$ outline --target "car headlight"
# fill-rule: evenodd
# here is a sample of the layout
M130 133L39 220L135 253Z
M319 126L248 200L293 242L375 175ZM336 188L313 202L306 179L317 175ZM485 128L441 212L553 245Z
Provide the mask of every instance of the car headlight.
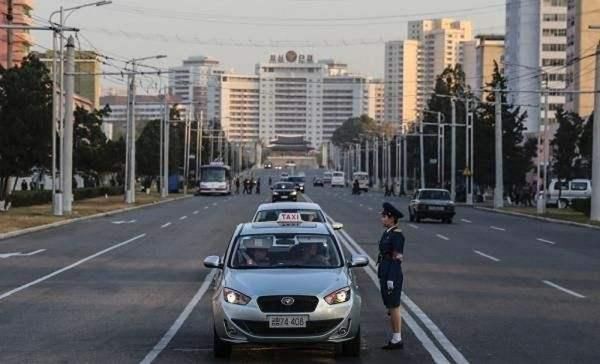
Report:
M279 195L279 193L275 191L274 190L273 195Z
M351 296L351 289L350 287L347 287L340 289L331 293L327 295L324 299L329 305L333 305L346 302L350 300Z
M223 295L224 299L227 303L239 305L247 305L251 300L251 298L244 294L229 288L224 288L223 291Z
M291 195L295 195L298 193L296 191L292 191L291 194Z

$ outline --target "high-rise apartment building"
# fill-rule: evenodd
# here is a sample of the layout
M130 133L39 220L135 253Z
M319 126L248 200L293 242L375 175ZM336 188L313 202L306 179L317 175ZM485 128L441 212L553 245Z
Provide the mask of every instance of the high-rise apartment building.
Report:
M600 25L600 2L596 0L568 0L567 24L567 65L566 86L568 91L590 91L594 90L596 59L592 54L596 53L596 48L600 40L600 31L588 29L592 25ZM594 94L588 93L567 93L565 110L576 112L583 117L589 116L594 109Z
M169 69L169 84L170 94L174 95L180 98L184 106L188 108L193 101L194 107L196 112L202 111L205 115L207 114L208 92L208 86L209 78L216 72L218 72L219 61L205 56L196 56L184 60L182 65L177 67L173 67Z
M527 111L526 132L537 133L544 122L540 121L545 115L540 111L544 109L545 98L536 92L545 87L557 90L565 89L566 67L567 21L567 0L544 0L534 1L508 0L506 6L505 74L507 80L510 102L521 107L523 111ZM551 124L555 121L554 113L556 109L565 105L565 97L563 93L557 92L551 92L548 101L550 111L548 117Z
M234 141L255 142L261 141L266 144L280 136L301 136L316 148L330 139L336 129L351 117L356 117L369 112L370 80L364 77L350 74L347 69L347 65L330 60L317 61L312 55L298 54L292 50L283 55L271 55L268 61L257 64L255 75L222 74L213 76L208 90L208 117L219 120L229 138ZM373 104L373 112L377 108Z
M416 121L418 107L423 105L425 100L425 94L421 87L422 85L422 68L419 61L419 42L416 40L403 40L386 42L385 52L384 87L384 121L393 123L412 122Z
M500 72L503 72L504 66L504 36L500 35L477 35L475 40L463 43L463 69L465 73L466 82L469 86L474 94L480 98L485 99L487 92L483 92L486 86L492 81L493 77L495 64L498 65Z
M13 65L20 63L23 58L27 55L32 44L32 37L29 30L12 30L12 55ZM13 0L12 11L13 16L11 21L12 25L31 26L32 24L31 12L33 8L34 0ZM4 29L0 29L0 65L5 68L7 67L9 43L8 30ZM8 23L7 16L9 12L8 5L8 0L0 0L0 24L4 25Z
M75 93L91 101L96 109L100 106L100 100L102 89L102 78L100 74L102 71L102 63L94 51L75 51L75 72L76 72L74 84L75 84ZM53 60L52 55L52 51L47 51L46 53L40 54L40 59L46 66L50 72L52 78L52 64Z
M368 82L368 94L367 98L368 102L367 110L367 114L371 117L378 122L383 122L385 119L385 99L384 95L385 91L385 84L383 80L379 79L373 79Z

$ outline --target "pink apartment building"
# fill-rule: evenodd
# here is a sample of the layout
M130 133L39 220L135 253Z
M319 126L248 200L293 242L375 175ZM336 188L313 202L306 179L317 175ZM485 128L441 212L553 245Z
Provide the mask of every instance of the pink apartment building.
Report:
M32 44L32 37L28 30L13 30L13 44L12 48L13 62L18 63L29 53L29 49ZM31 12L33 8L34 0L12 0L13 12L13 17L12 24L17 25L32 25ZM7 67L8 33L6 29L0 29L0 63L3 67ZM7 17L8 13L9 0L0 0L0 24L4 25L8 23Z

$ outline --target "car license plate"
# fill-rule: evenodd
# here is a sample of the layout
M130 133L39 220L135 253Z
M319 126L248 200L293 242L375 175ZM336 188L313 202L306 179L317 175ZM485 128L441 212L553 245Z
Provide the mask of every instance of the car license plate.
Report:
M269 328L305 328L308 320L308 316L304 315L298 315L294 316L268 316L269 324Z
M280 197L283 199L287 199L288 197L289 196L284 196L286 195Z
M430 210L439 211L443 211L444 209L444 207L442 206L430 206L429 208Z

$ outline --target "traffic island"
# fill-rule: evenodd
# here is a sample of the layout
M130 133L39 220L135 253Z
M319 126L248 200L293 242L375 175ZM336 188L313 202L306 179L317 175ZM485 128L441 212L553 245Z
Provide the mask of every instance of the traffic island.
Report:
M137 193L135 204L131 205L125 203L123 195L100 197L93 198L76 201L73 205L73 212L71 215L59 216L52 215L52 208L51 204L44 204L25 207L19 207L11 208L9 211L0 213L0 240L19 235L62 225L77 221L115 214L159 203L168 202L187 197L191 197L191 195L184 196L183 194L170 194L166 199L161 199L160 194L156 193L147 194L141 193Z

